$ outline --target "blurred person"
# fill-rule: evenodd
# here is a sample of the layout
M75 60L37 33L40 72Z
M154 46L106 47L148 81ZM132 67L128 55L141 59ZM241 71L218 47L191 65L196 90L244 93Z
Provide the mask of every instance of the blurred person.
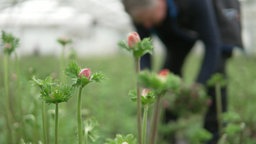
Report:
M124 7L126 11L131 17L134 25L141 38L149 37L154 34L158 36L165 46L166 54L163 66L163 69L168 69L174 73L182 77L182 68L185 60L197 40L201 40L204 45L204 55L199 73L195 83L202 84L206 84L207 82L214 73L222 73L226 78L226 63L228 58L232 56L232 51L235 46L242 47L239 3L238 0L157 0L123 0ZM212 104L205 115L204 126L207 130L213 134L213 139L208 142L208 144L216 144L219 138L217 120L215 98L215 93L214 89L209 87L208 92L212 99ZM151 69L151 56L148 54L141 59L141 69ZM227 112L227 89L225 86L222 90L222 107L223 112ZM178 118L167 110L165 110L164 119L165 124Z

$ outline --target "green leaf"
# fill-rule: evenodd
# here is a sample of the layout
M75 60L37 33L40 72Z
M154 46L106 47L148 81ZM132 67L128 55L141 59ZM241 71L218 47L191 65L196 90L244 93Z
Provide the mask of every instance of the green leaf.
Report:
M239 133L240 133L242 129L241 128L240 124L228 124L226 128L225 129L225 133L229 136L234 136Z
M140 95L141 97L141 101L142 105L148 105L152 104L156 101L156 97L155 92L151 91L145 96ZM137 94L136 90L132 90L130 91L129 92L129 96L130 96L132 101L136 102L137 100Z
M95 142L99 137L98 133L97 135L96 127L98 127L98 123L94 120L93 119L89 119L85 121L84 124L84 128L85 136L86 136L88 137L90 141Z
M224 75L219 73L215 74L210 78L211 79L207 81L207 85L209 86L213 86L220 85L222 87L226 85L227 85L227 81Z
M130 52L132 52L134 57L138 59L139 58L146 54L147 53L148 53L152 54L153 52L153 47L152 40L150 38L146 38L136 44L134 47L129 47L127 43L128 42L122 41L118 43L119 47L124 49Z
M152 42L150 38L146 38L144 39L138 43L137 44L133 49L133 51L134 49L133 54L135 58L139 58L146 54L147 53L148 53L152 54L153 52L153 46Z
M131 50L132 52L132 50L125 41L120 41L118 44L119 47L130 52Z
M151 72L150 72L147 70L139 73L138 78L139 84L144 87L152 89L156 94L157 95L162 95L166 93L168 91L173 92L177 92L181 84L181 79L177 76L171 73L170 73L166 76L166 80L163 81L161 78L159 78L158 74Z
M241 118L239 114L233 111L230 111L225 113L221 116L223 116L223 120L226 122L241 122Z
M71 98L73 91L73 87L68 85L59 83L53 82L52 78L49 77L43 80L39 79L37 79L34 77L33 76L33 80L36 85L40 88L40 92L42 100L43 100L47 103L57 103L66 102Z
M117 134L115 139L108 139L106 143L104 144L137 144L136 139L132 134L128 134L127 136L123 136L119 134Z
M70 63L69 64L65 71L65 74L69 77L75 79L73 78L78 78L79 72L80 72L80 68L76 62L73 61Z
M94 72L91 76L91 81L99 82L103 80L105 79L103 78L105 78L103 73L97 72L95 74Z

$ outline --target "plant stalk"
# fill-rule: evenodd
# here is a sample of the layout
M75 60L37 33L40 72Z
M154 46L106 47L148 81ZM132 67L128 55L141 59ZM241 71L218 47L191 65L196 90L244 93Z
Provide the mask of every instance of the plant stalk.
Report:
M82 144L83 142L82 126L81 109L81 101L82 87L80 87L79 92L78 98L77 111L77 116L78 130L78 136L79 144Z
M85 144L88 144L88 132L85 132Z
M55 144L58 144L58 110L59 112L58 107L58 103L54 104L56 105L55 112Z
M150 144L155 144L157 135L158 124L159 116L160 102L161 96L158 96L157 101L154 108L154 112L152 125L151 130L150 140Z
M138 140L139 144L142 144L142 122L141 113L142 115L141 108L141 99L140 92L140 88L138 80L138 76L140 71L140 58L135 58L135 62L136 68L135 66L136 71L137 81L137 119L138 135Z
M63 46L62 49L61 53L60 66L60 76L62 81L63 81L66 79L64 78L65 76L64 72L65 68L65 46Z
M221 87L218 83L215 87L216 99L216 108L217 114L218 126L220 136L222 132L222 117L221 119L222 111L222 106L221 91Z
M47 130L46 117L46 113L45 102L42 101L42 120L43 124L42 122L43 128L43 139L44 141L43 140L44 144L48 144Z
M22 101L20 93L21 93L21 85L20 70L20 65L19 58L17 52L14 53L15 59L15 64L16 72L17 80L16 78L17 83L16 81L17 85L17 89L16 87L17 90L15 94L17 95L16 100L15 102L17 103L19 110L18 114L19 112L18 116L17 114L19 121L20 119L20 126L21 124L19 132L17 139L18 141L22 138L24 137L24 132L25 134L23 119L22 121L23 114Z
M5 101L6 105L6 124L8 132L7 133L8 135L7 140L8 138L8 143L13 143L12 126L11 127L12 123L12 116L10 108L10 103L11 99L9 93L9 66L8 68L9 62L9 55L5 54L7 55L4 55L4 85L5 91L6 103Z
M149 106L147 105L144 106L143 120L142 135L142 144L147 144L147 133L148 119L148 114Z

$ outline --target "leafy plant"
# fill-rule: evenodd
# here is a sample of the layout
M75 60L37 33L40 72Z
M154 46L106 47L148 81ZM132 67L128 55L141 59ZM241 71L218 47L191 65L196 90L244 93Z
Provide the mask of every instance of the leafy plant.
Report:
M40 88L40 92L42 100L50 104L55 104L55 144L58 144L58 123L59 107L58 103L66 102L70 99L72 95L73 87L70 86L65 84L54 82L52 78L49 77L44 80L38 79L37 80L34 76L33 79L33 80L36 85ZM42 123L45 124L45 122ZM44 122L44 119L43 120Z
M147 38L146 38L142 40L141 39L138 33L134 32L132 32L128 34L127 41L123 41L119 43L119 46L124 49L132 53L134 58L135 64L135 69L136 75L138 75L140 71L140 63L141 57L147 53L148 53L152 54L153 48L152 42L151 39ZM137 90L136 88L137 94L137 115L138 139L138 143L141 144L142 144L142 123L141 114L142 116L141 107L141 102L140 91L140 87L138 81L139 81L137 78L137 85L136 83Z
M5 102L6 107L5 105L6 112L5 119L8 133L9 141L8 143L13 143L13 133L12 126L14 114L12 113L10 104L12 100L9 92L10 85L9 81L10 81L9 77L10 73L9 68L10 62L10 56L15 50L19 45L19 39L14 36L10 33L6 33L5 31L2 31L1 38L1 47L3 48L4 56L3 64L4 74L4 84Z
M135 137L131 134L125 135L127 136L123 136L119 134L115 136L117 137L116 138L112 140L113 139L108 139L106 143L104 144L137 144Z
M79 144L82 144L83 142L82 126L81 109L81 98L83 88L87 85L92 82L100 82L104 77L102 73L94 73L92 74L90 69L88 68L81 69L76 62L71 62L68 67L67 67L65 72L67 76L68 76L71 78L73 87L78 87L79 89L77 105L77 114L78 132Z

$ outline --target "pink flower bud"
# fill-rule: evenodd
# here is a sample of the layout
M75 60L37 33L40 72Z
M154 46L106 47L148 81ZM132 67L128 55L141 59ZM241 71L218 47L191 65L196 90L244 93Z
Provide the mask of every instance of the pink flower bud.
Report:
M141 95L141 96L145 97L149 94L150 90L151 89L146 89L146 88L142 90Z
M88 78L89 80L91 75L91 70L89 68L85 68L81 70L79 74L80 77L84 76Z
M11 44L10 43L6 43L4 46L5 49L10 49L11 48Z
M139 34L136 32L132 32L128 34L128 39L127 37L128 45L131 49L132 48L139 42L141 41Z
M158 78L163 82L165 82L167 79L168 74L170 73L168 69L164 69L160 71L158 75Z

